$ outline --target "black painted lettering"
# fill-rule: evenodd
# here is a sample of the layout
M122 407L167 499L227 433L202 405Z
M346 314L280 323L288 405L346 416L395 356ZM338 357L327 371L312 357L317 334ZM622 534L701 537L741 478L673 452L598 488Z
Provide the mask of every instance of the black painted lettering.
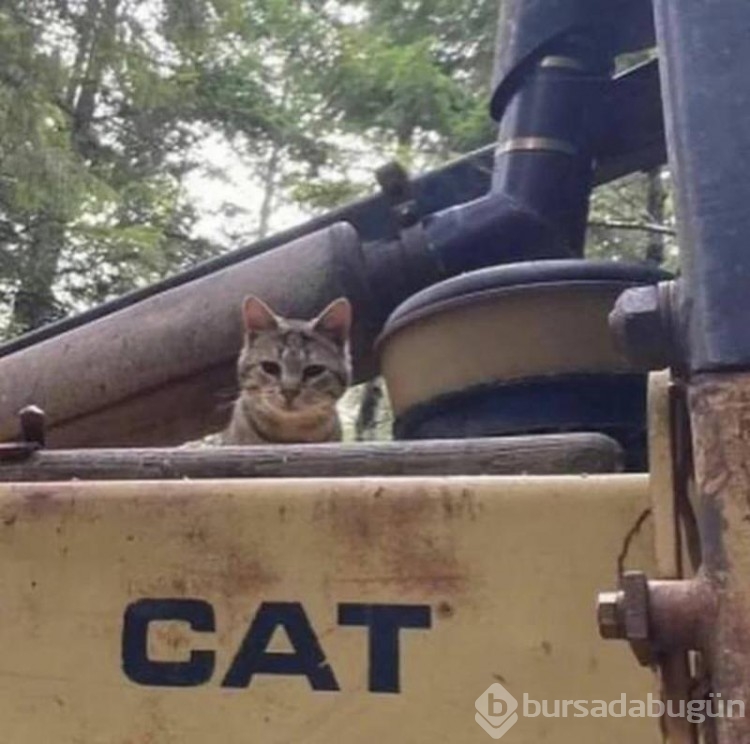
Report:
M339 604L338 621L340 625L369 627L369 691L395 693L400 692L400 669L399 644L400 630L410 628L431 628L431 607L424 605L386 605L364 604Z
M130 680L141 685L179 687L199 686L210 680L214 670L215 654L209 650L192 650L187 661L169 662L148 659L148 636L151 622L184 622L195 632L209 633L215 631L215 620L213 608L205 601L194 599L141 599L129 605L124 614L122 637L122 669Z
M255 674L306 676L312 688L319 691L338 691L339 687L332 670L328 664L319 642L301 603L262 603L222 683L224 687L236 688L248 686ZM280 627L285 631L293 649L291 653L271 652L267 649L275 630Z

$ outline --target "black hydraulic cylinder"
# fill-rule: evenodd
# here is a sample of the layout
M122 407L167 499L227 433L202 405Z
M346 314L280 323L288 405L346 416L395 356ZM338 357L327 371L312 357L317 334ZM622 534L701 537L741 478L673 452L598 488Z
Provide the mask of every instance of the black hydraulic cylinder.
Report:
M736 0L655 0L654 6L659 49L668 149L675 184L678 233L682 259L682 274L679 312L690 369L693 373L726 369L750 370L750 172L750 94L746 77L750 68L750 3Z

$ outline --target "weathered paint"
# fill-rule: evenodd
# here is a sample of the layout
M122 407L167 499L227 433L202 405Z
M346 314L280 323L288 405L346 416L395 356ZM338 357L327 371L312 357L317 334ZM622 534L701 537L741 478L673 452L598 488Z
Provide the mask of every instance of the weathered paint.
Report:
M747 703L750 699L750 627L747 622L750 614L750 473L750 373L704 375L694 378L690 383L689 398L694 444L696 481L700 502L698 515L704 561L703 572L715 593L715 611L704 618L708 637L703 645L711 675L711 689L727 700L738 700ZM726 718L715 720L718 742L745 742L750 740L750 717Z
M633 665L628 647L599 640L593 608L597 588L611 583L626 534L649 504L647 476L510 477L32 484L0 486L0 708L4 740L18 744L167 744L321 742L478 743L492 741L474 721L474 700L492 683L499 680L519 701L526 692L533 700L645 698L652 690L650 674ZM301 602L341 690L336 692L312 691L306 677L256 676L247 688L221 688L221 682L261 603ZM142 598L191 598L209 603L215 613L216 633L197 633L178 623L153 623L148 636L149 659L180 661L196 648L216 652L215 671L210 681L195 687L146 687L130 682L121 669L122 624L126 606ZM429 606L432 627L400 632L400 693L380 694L368 691L367 628L340 625L337 609L343 602ZM660 739L654 718L522 718L502 739L507 742L655 742ZM627 565L649 571L654 565L653 534L648 520L629 544ZM288 652L288 640L273 638L270 650Z

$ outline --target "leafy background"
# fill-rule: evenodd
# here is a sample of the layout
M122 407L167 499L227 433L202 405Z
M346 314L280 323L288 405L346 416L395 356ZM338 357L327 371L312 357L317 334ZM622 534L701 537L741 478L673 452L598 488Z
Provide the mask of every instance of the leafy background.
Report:
M7 0L0 0L0 341L165 277L217 253L237 248L282 227L372 191L372 168L394 156L413 170L422 170L492 141L494 129L487 113L498 0ZM593 197L587 251L592 256L646 260L677 266L669 175L661 169L599 188ZM389 422L379 381L349 394L343 409L352 437L384 436Z

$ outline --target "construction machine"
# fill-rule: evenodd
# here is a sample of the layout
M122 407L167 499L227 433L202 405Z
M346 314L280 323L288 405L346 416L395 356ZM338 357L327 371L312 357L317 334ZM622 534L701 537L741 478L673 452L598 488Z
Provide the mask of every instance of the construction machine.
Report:
M380 193L107 304L4 343L0 353L0 707L4 739L13 744L321 743L554 742L750 742L744 707L750 695L750 251L750 94L750 4L728 0L504 0L490 110L499 127L495 144L414 179L395 163L377 170ZM383 374L394 412L392 442L183 449L179 445L223 426L216 391L231 387L241 334L239 304L251 291L290 317L309 317L343 294L355 308L352 350L356 381ZM679 277L647 263L590 260L584 249L589 200L594 186L668 162L673 176L681 266ZM614 73L630 52L657 50L647 62Z

